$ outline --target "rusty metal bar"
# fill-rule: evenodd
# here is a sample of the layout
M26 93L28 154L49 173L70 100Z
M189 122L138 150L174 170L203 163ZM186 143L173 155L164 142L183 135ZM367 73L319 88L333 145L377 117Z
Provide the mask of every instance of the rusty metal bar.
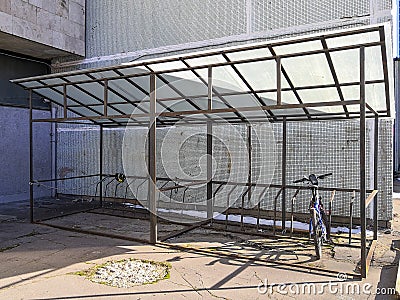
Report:
M333 78L339 97L341 101L345 101L344 97L340 84L330 53L328 51L324 53L327 60L331 74ZM325 38L321 38L321 43L324 49L328 50L328 46ZM349 116L347 107L344 105L343 104L343 109L346 114L347 118Z
M277 194L274 199L274 211L273 228L273 235L277 234L276 233L276 227L277 211L277 200L279 197L283 189L284 188L280 188Z
M335 196L336 190L333 190L329 201L328 212L329 210L329 220L327 236L327 237L329 241L331 237L332 219L333 201Z
M104 142L103 143L104 136L103 127L104 126L100 125L100 130L99 135L100 133L99 144L99 174L100 172L99 181L100 179L99 186L99 191L100 189L99 196L99 206L102 207L103 207L103 160Z
M285 78L289 86L291 91L292 91L296 98L299 103L302 104L303 102L297 90L289 76L285 68L282 67L281 61L282 56L276 56L276 54L272 46L269 46L268 48L271 53L275 58L276 61L279 57L280 72ZM307 117L310 118L310 115L308 110L304 107L302 109ZM278 91L278 86L277 88L277 93ZM279 77L281 76L280 74Z
M378 190L373 190L371 194L369 195L365 201L365 205L367 208L372 201L372 199L373 201L375 197L376 198L377 193L378 195Z
M67 119L67 87L64 83L63 88L63 115L64 119Z
M236 189L237 185L234 185L232 189L229 192L227 196L227 208L225 214L226 212L225 219L225 229L229 228L228 227L228 210L230 206L229 199L230 201L230 197L234 190Z
M104 81L104 89L103 104L104 108L103 115L106 116L108 115L108 81L106 78Z
M207 155L207 218L212 220L213 216L213 191L212 193L213 184L212 179L213 175L212 170L213 166L212 162L213 150L213 132L212 123L209 119L207 122L207 139L206 143L207 143L206 147ZM212 110L212 103L213 99L212 96L213 80L212 69L211 66L208 70L208 83L207 81L208 93L207 106L208 110Z
M212 88L212 93L218 97L227 107L232 108L233 108L223 96L224 93L219 93L213 86ZM191 72L204 84L208 87L208 82L204 80L196 70L192 69L191 68ZM235 114L238 118L244 122L246 122L246 119L240 114L236 112L235 113ZM199 95L191 96L192 99L199 98L208 97L208 93L207 95ZM189 63L186 60L182 58L181 61L186 66L190 68L191 67ZM166 98L161 98L160 101L164 101L165 99ZM176 99L174 100L178 100L180 99Z
M276 71L277 89L277 105L281 105L282 103L282 82L281 78L282 72L281 58L280 57L276 57Z
M270 56L268 57L255 58L249 59L239 60L231 62L223 62L192 67L179 68L160 71L139 73L140 74L132 74L121 76L109 77L108 80L117 80L119 79L148 76L152 74L158 75L159 74L165 74L186 71L193 69L202 69L210 67L218 67L236 64L236 65L240 64L272 60L276 59L276 56ZM336 47L325 50L324 49L318 50L300 52L280 55L281 58L289 58L309 55L322 54L326 52L326 51L333 52L356 49L363 47L383 46L384 42L378 41L380 42L371 42L362 44L358 44ZM75 84L79 84L103 81L103 78L94 78L90 80L83 80L74 82ZM59 83L57 84L51 84L44 86L35 86L29 88L33 89L39 89L43 88L60 86L63 85ZM268 45L264 45L260 47L254 46L249 49L257 49L266 48L271 45L275 47L278 44L270 44ZM172 61L177 61L181 58L173 58L158 61L157 63ZM20 80L14 80L13 83L20 84L28 81ZM228 53L231 51L221 50L217 54ZM210 52L197 57L211 56ZM189 59L194 58L194 54L193 56L186 56L185 59ZM86 74L89 78L92 72L87 72L82 74ZM52 78L48 76L42 77L43 79ZM143 66L143 62L137 65L139 66ZM117 69L124 69L120 65ZM236 50L232 52L237 52L242 50ZM148 65L151 63L147 62L145 63ZM96 72L100 72L100 70L96 70ZM315 38L319 40L319 37ZM113 71L113 68L109 69Z
M33 122L32 123L33 115L33 106L32 91L33 90L29 89L29 179L30 183L29 187L30 203L30 222L33 223L34 221L34 187L32 183L34 176L34 170L33 161L34 163L33 154Z
M379 120L377 115L376 114L374 121L374 167L373 165L374 171L374 189L378 191L378 170L379 164L378 160L379 146ZM373 236L374 240L377 240L378 236L378 200L379 194L377 194L374 198L373 219L373 227L374 225L373 232Z
M310 103L294 104L275 105L259 106L248 107L232 108L221 108L209 110L180 111L168 112L161 112L158 117L172 117L184 115L209 114L214 114L232 112L257 111L268 110L266 109L275 110L279 110L301 108L314 108L321 107L342 106L344 102L338 101L327 102ZM105 117L103 116L77 117L67 119L72 120L90 120L109 119L116 118L120 119L142 117L149 117L149 114L132 114L130 115L117 115ZM60 120L65 122L65 119L38 119L34 122L52 122ZM361 101L357 100L350 100L345 102L348 105L359 105Z
M353 210L355 198L355 191L353 191L353 195L352 193L349 209L350 220L349 229L349 243L350 245L352 240L352 236L353 218Z
M259 230L260 220L260 216L261 204L262 198L264 195L266 191L269 187L270 186L268 186L264 187L264 188L260 194L258 201L257 208L257 230Z
M247 141L248 161L248 178L247 183L248 181L249 185L250 188L247 194L248 196L248 203L251 203L252 192L251 188L253 187L250 184L252 181L252 126L249 124L247 127Z
M230 66L242 81L249 90L253 96L254 97L255 97L258 103L263 106L266 105L262 98L257 94L249 83L246 79L241 73L235 65L236 64L231 64ZM267 117L269 116L273 118L274 118L274 114L269 110L266 110L265 113ZM224 59L228 62L232 62L229 58L224 52L222 55Z
M220 97L226 96L249 95L251 94L251 91L237 91L223 92L219 93L213 87L213 94L220 98L222 102L229 107L230 107L226 100L225 101ZM336 87L335 84L321 84L317 85L301 86L294 87L296 91L328 88L332 88ZM133 105L139 103L147 103L151 100L146 99L141 100L137 100L126 102L127 101L121 102L122 101L113 102L112 105L121 104L131 104ZM161 98L157 99L157 102L173 101L178 100L183 100L188 97L174 96L176 97L169 97ZM279 91L276 87L271 89L258 89L253 92L260 93L271 93ZM346 82L340 84L341 87L354 86L358 86L360 82ZM384 80L376 79L366 81L366 84L373 84L384 83ZM195 95L191 95L190 99L202 98L206 98L208 94L199 94ZM198 78L201 81L207 86L207 82L195 71L191 70ZM288 87L286 88L282 87L280 91L292 91L292 88ZM86 106L102 106L102 103L95 103L93 104L89 104ZM79 105L69 105L69 107L79 107ZM142 109L142 111L148 112L146 110ZM92 97L97 98L94 94ZM371 108L366 104L369 109ZM77 89L80 86L76 86ZM383 113L384 111L380 111ZM85 92L88 93L88 91Z
M251 189L251 185L247 187L246 191L242 194L241 199L241 229L243 232L244 228L244 199L246 195Z
M361 276L366 279L367 273L367 265L366 258L367 260L366 239L366 173L366 110L365 101L366 103L365 94L365 47L361 46L359 51L360 67L360 207L361 229Z
M385 33L383 28L380 28L379 31L380 38L381 44L380 43L381 49L382 61L385 90L386 106L388 114L389 115L391 114L390 95L390 90L388 73L387 56L385 42Z
M148 141L149 145L148 150L149 154L148 159L149 183L149 200L150 222L150 238L149 240L151 244L155 244L157 241L157 205L156 201L157 199L156 195L157 191L156 182L157 182L156 173L156 75L152 74L150 77L150 111L149 126Z
M300 190L301 189L297 189L291 200L291 219L290 236L294 235L293 234L293 230L294 216L294 204L296 200L296 198Z
M282 232L286 232L286 188L284 187L286 184L286 177L287 157L286 158L287 150L287 126L286 117L283 118L282 135L282 148L281 173L282 171L281 178L281 183L284 188L282 190L282 201L281 205L282 215Z

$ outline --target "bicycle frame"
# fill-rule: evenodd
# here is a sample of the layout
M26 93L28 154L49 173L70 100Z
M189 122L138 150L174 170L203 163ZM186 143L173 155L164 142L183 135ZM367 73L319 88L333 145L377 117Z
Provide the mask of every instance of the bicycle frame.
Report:
M312 198L310 202L310 210L314 209L316 213L318 225L320 225L322 230L322 234L325 240L326 240L326 233L327 235L326 227L323 220L322 215L321 209L322 205L318 190L318 186L312 185ZM309 236L311 237L314 231L312 223L312 218L310 218L309 225Z

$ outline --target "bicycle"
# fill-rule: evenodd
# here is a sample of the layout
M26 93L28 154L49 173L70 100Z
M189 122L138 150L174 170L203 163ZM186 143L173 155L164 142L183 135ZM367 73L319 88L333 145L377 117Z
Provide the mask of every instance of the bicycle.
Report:
M318 186L319 182L317 181L320 179L324 179L327 177L332 175L332 173L326 173L328 174L319 175L311 174L307 177L293 181L293 183L302 183L307 182L311 187L312 196L309 207L310 211L309 234L310 238L313 236L316 254L317 259L320 259L322 256L322 248L323 242L327 241L326 234L327 236L327 231L326 226L327 222L327 218L323 208L322 199L319 195Z

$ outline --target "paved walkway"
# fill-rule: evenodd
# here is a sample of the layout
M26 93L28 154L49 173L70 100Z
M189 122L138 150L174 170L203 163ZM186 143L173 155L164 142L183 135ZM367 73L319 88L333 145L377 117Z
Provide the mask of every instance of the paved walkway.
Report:
M391 234L380 234L380 253L374 263L366 280L356 281L338 279L336 274L330 275L314 274L307 271L301 272L282 266L240 260L197 253L183 252L163 247L144 245L126 241L76 233L55 229L41 225L35 225L4 217L0 221L0 299L158 299L313 299L323 291L324 299L395 299L386 295L372 295L377 292L392 292L385 288L394 287L397 270L398 252L389 248L392 241L400 240L398 216L394 222L395 231ZM135 258L169 262L172 266L170 278L156 283L130 288L119 288L93 283L84 277L72 274L110 260L118 260L125 258ZM191 242L190 246L207 246L204 242ZM274 288L265 288L264 283L267 283ZM400 200L395 200L396 206L399 206Z

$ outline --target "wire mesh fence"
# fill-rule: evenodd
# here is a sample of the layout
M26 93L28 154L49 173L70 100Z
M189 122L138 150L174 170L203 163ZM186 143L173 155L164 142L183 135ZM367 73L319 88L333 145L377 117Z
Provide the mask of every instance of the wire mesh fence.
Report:
M65 125L59 124L57 130L56 182L44 182L34 188L37 192L46 190L53 191L53 197L48 197L47 202L75 204L80 209L84 207L79 203L87 202L89 207L98 206L100 193L106 201L125 203L130 207L139 203L146 207L148 187L146 158L147 128L128 129L135 138L127 144L124 129L112 128L103 130L103 174L111 176L104 179L100 191L100 131L97 126L81 125ZM235 208L256 209L259 201L261 210L274 211L274 200L279 190L275 187L265 188L269 185L282 185L282 123L251 126L251 136L250 141L248 125L214 126L213 151L213 173L214 213L223 213L228 207ZM286 160L286 184L292 185L292 181L312 173L320 174L332 172L334 175L320 182L323 187L358 189L360 168L359 155L359 121L315 121L311 122L287 122ZM178 127L157 129L157 185L160 191L158 198L158 207L167 210L195 210L205 213L207 204L206 173L207 136L205 126L191 127L184 126ZM385 154L388 145L391 145L390 134L392 122L388 120L380 120L379 156L385 158L379 160L378 179L379 196L378 219L390 221L392 210L391 160ZM348 217L352 192L336 192L333 207L333 215ZM373 176L372 164L373 146L371 142L373 135L373 122L367 122L367 188L373 189ZM310 196L308 190L301 190L297 196L294 208L295 213L307 213ZM290 212L291 198L296 190L287 189L285 206ZM115 180L114 173L124 173L128 178L123 184ZM331 191L320 191L326 206L331 195ZM282 200L280 196L276 202L277 210L281 211ZM245 184L249 182L254 184L249 193ZM94 175L94 176L65 180L70 177ZM355 207L359 207L359 197L356 193ZM126 162L123 151L131 153ZM354 212L354 217L360 216L357 208ZM64 202L55 199L61 199L60 195L64 195ZM237 186L226 182L240 183ZM372 216L368 210L367 216Z

